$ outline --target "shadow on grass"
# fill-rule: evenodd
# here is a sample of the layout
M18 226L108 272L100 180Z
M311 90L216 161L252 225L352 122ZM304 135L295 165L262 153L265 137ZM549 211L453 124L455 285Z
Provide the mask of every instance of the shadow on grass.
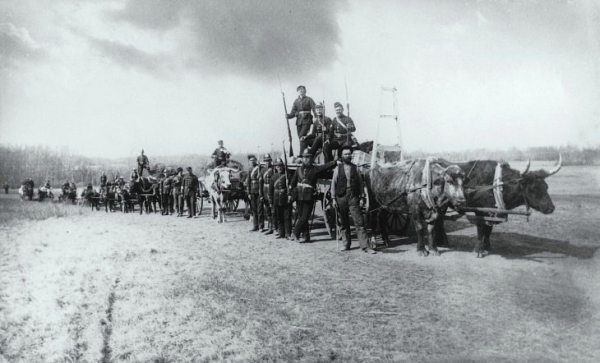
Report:
M539 237L514 233L493 233L491 237L491 249L490 253L498 255L508 259L520 259L531 260L540 262L547 259L552 259L570 257L574 257L580 259L591 259L600 246L576 246L566 241ZM476 238L463 236L449 236L450 248L453 249L444 253L449 253L453 251L457 251L472 252L477 240ZM533 255L547 253L564 255L564 257L554 256L535 256Z

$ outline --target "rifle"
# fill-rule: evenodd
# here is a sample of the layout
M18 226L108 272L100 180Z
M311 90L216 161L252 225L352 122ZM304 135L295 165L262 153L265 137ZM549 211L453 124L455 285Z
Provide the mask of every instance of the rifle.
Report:
M347 117L350 118L350 111L348 94L348 90L346 77L346 75L344 80L345 82L346 99L346 103ZM350 133L348 129L347 132L347 144L350 144Z
M284 162L285 170L284 170L286 185L286 189L288 192L288 196L289 194L289 186L288 173L288 169L287 156L285 152L285 141L284 139L282 143L283 145L283 150ZM291 146L290 144L290 148L291 150ZM291 156L293 156L292 154Z
M290 144L290 148L289 153L290 157L294 156L293 148L292 143L292 136L288 117L286 116L288 115L286 102L285 97L285 95L282 88L280 78L278 74L278 77L280 88L282 95L283 102L288 133L288 136ZM285 153L285 147L284 149L284 155Z

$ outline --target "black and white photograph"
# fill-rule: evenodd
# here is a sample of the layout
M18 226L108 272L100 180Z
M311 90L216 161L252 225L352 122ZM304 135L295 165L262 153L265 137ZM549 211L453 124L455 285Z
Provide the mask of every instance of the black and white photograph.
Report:
M151 363L208 362L600 362L600 205L600 0L0 0L0 347L0 362L146 362Z

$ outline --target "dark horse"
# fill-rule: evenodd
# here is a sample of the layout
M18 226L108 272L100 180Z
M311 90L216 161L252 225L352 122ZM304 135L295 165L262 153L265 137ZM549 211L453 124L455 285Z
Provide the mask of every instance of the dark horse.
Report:
M136 180L130 181L130 193L137 196L138 203L140 207L140 214L143 214L144 210L148 213L157 211L156 204L159 199L158 184L152 182L146 177L140 177Z

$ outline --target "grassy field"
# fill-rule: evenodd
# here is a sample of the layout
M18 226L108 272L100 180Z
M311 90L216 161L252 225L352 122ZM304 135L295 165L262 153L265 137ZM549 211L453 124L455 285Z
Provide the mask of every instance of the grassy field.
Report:
M516 217L494 229L491 256L477 260L471 252L476 231L464 222L449 223L451 248L443 248L441 257L417 257L414 235L395 238L392 247L372 256L356 250L342 254L319 228L315 243L302 245L247 232L251 225L239 216L231 216L226 225L218 225L204 215L197 219L100 212L16 200L14 196L0 196L0 349L0 361L47 362L264 362L481 362L599 362L600 307L600 245L595 227L600 217L600 167L567 167L547 182L557 210L551 215L534 214L529 221Z

